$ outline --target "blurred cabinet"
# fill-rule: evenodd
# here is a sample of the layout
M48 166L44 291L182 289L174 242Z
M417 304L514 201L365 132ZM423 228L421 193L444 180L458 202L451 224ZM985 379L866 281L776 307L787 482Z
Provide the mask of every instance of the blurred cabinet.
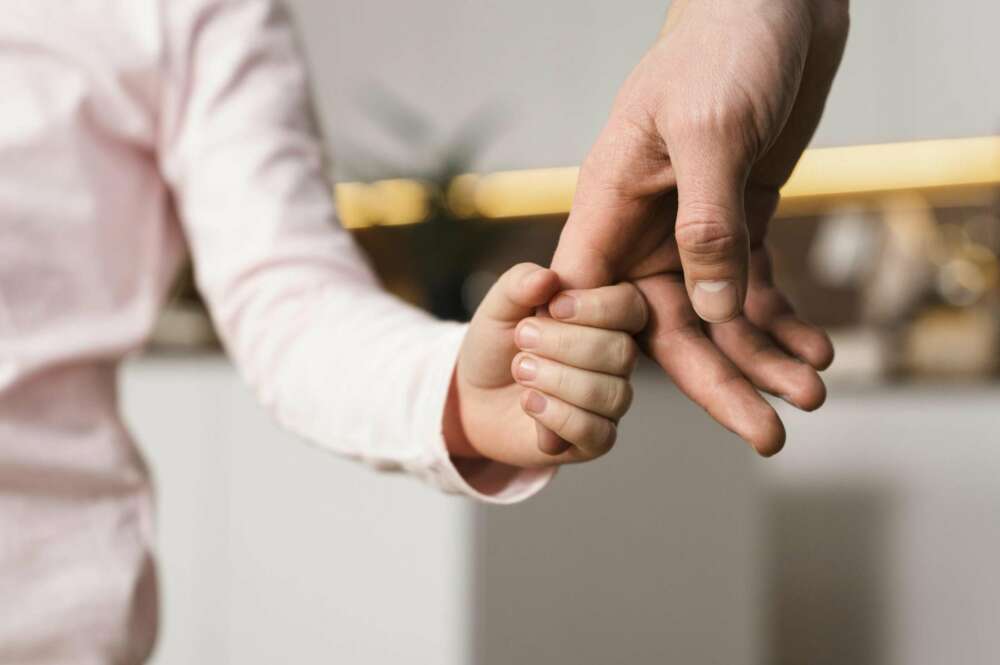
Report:
M158 481L164 622L155 663L269 664L274 662L371 664L420 663L439 665L659 663L936 665L944 661L987 665L1000 657L1000 386L833 387L828 405L816 415L781 407L789 432L789 447L773 460L761 460L682 398L652 367L640 368L636 404L614 453L595 464L564 469L546 492L521 506L493 508L441 495L403 476L381 475L318 450L276 429L221 357L199 359L140 358L123 372L123 397L128 418L145 450Z
M945 662L984 665L1000 662L1000 388L997 384L968 385L939 383L895 388L832 390L830 401L816 417L784 410L787 425L799 440L763 468L766 592L768 662L775 665L864 663L878 665L934 665Z
M262 665L276 662L378 664L598 663L611 662L702 662L752 663L757 641L754 461L738 442L720 432L653 373L644 378L638 406L615 454L595 465L564 470L545 494L514 508L489 508L436 492L402 476L380 474L328 454L277 430L223 358L211 357L186 359L140 358L125 368L122 393L126 415L155 473L158 489L163 623L154 665L180 663Z
M472 505L430 491L404 477L378 474L314 448L277 429L224 359L211 356L191 359L145 358L131 363L124 372L122 391L126 415L155 475L158 491L162 610L161 636L153 665L192 664L350 663L357 665L410 662L459 665L467 662L471 619L468 610L472 516Z

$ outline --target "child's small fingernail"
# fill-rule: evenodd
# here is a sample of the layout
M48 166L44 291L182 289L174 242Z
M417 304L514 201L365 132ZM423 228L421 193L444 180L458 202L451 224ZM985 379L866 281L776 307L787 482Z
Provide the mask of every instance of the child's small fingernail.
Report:
M560 319L567 319L575 316L577 309L577 302L575 298L569 295L563 294L557 297L549 306L549 310L553 317Z
M526 355L525 357L521 358L518 364L517 369L518 379L532 381L537 375L538 366L536 360Z
M546 398L537 392L532 391L528 395L525 401L525 409L529 412L536 414L540 414L545 410L547 403Z
M529 324L525 324L520 327L517 332L517 342L519 347L523 349L532 349L537 347L540 343L540 331L536 326Z

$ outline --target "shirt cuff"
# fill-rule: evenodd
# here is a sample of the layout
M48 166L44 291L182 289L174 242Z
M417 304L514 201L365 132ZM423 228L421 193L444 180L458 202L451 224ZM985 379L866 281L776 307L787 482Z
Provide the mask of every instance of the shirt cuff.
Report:
M525 500L541 491L555 475L557 468L524 469L485 459L456 459L449 454L443 432L444 413L450 386L461 345L467 331L468 325L454 325L434 351L434 356L429 366L424 402L420 410L421 418L418 429L422 439L428 442L429 448L418 467L407 469L444 492L463 495L489 504L514 504Z

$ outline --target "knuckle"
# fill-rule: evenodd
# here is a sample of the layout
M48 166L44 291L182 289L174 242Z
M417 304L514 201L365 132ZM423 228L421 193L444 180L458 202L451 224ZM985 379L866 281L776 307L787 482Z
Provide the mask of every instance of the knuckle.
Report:
M608 124L584 159L581 165L578 193L590 192L598 197L606 199L634 198L645 190L643 179L636 177L635 163L648 161L648 147L651 142L656 143L658 138L645 123L631 119L628 115L614 112Z
M604 425L605 419L595 416L580 416L575 423L575 434L580 446L592 451L599 445L607 431Z
M611 314L609 306L606 300L602 298L587 298L586 301L588 302L592 320L597 324L601 324L610 320Z
M606 389L602 385L603 382L599 379L592 378L585 383L580 390L580 399L583 407L590 409L603 407L607 398Z
M623 392L624 394L622 403L621 416L628 412L633 403L634 397L634 388L630 382L625 382Z
M732 147L741 146L752 109L748 99L741 95L728 101L688 108L683 112L671 115L666 124L666 130L670 136L692 141L707 140L717 143L720 137L727 139ZM740 142L732 142L733 138Z
M553 383L553 387L555 394L560 396L565 395L569 387L568 385L569 378L566 369L561 365L556 365L555 374L556 375Z
M605 405L608 412L615 418L619 418L627 412L632 400L632 388L630 383L622 379L617 379L609 382Z
M522 262L514 266L503 274L500 279L500 284L507 290L515 288L526 276L535 271L540 269L539 265L528 262Z
M570 441L574 440L572 429L574 425L574 411L564 406L560 408L559 413L555 416L552 430L561 437Z
M574 346L574 336L572 332L564 326L556 326L552 334L554 350L559 358L565 358L572 353Z
M645 327L648 321L648 306L646 301L637 287L629 282L630 296L630 307L633 313L636 323L636 327L640 329Z
M618 338L619 354L619 365L618 369L624 374L629 374L634 368L638 358L638 349L635 340L627 334L621 333Z
M586 449L587 454L593 459L603 456L611 450L617 437L617 429L611 421L603 418L595 418L591 428L590 435Z
M678 224L675 234L678 246L687 253L706 260L726 258L740 250L744 243L743 235L720 220L728 217L729 213L719 206L711 204L697 204L687 208L685 213L686 221Z
M621 392L620 381L613 379L609 379L605 384L603 398L601 403L603 412L608 413L611 417L615 417L621 401Z

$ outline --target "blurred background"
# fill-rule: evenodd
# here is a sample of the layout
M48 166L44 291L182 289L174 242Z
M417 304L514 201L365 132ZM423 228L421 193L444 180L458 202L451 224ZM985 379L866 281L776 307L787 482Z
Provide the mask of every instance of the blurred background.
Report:
M464 664L617 662L938 664L1000 662L1000 360L1000 83L994 69L1000 58L1000 6L984 0L904 2L855 4L848 51L816 139L789 185L771 236L778 279L804 316L831 329L837 350L827 406L809 416L778 405L789 429L788 447L775 460L761 460L683 399L654 366L640 368L636 402L615 452L600 463L564 470L546 493L519 507L494 509L435 494L405 478L380 476L307 447L269 424L222 355L189 276L182 274L149 353L131 362L124 379L125 410L151 461L159 485L164 626L155 663L319 662ZM602 126L618 87L659 30L667 7L663 0L618 3L574 0L505 3L296 0L291 3L311 63L319 111L334 157L331 174L341 213L391 290L445 318L464 319L498 274L519 260L548 263L572 196L575 170Z

